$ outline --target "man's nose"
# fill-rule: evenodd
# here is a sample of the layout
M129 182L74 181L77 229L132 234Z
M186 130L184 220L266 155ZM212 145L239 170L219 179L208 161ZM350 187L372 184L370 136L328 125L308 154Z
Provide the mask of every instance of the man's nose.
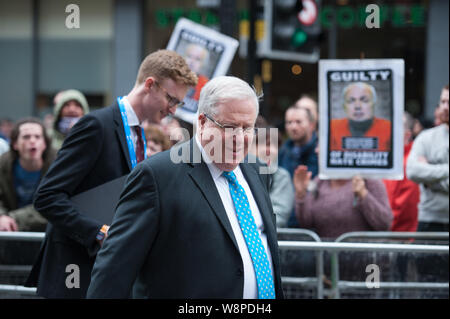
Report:
M236 144L240 144L244 142L245 138L245 134L242 128L238 128L240 129L233 129L233 140Z

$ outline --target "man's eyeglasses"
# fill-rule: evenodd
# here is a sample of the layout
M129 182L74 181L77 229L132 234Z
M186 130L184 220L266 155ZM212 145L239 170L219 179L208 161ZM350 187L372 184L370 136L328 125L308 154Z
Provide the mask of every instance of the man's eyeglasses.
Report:
M240 132L241 131L245 134L247 135L256 133L256 128L252 126L253 127L248 127L244 128L231 125L222 124L213 119L212 117L207 114L204 113L205 117L211 121L226 132L231 130Z
M159 83L160 82L155 81L154 83L165 93L168 103L169 107L173 107L175 106L177 108L182 107L185 103L182 101L180 101L169 94Z

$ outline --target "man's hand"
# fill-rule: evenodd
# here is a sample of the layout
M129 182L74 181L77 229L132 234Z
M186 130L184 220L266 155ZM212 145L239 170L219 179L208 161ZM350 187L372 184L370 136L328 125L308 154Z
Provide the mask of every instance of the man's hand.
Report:
M97 237L97 241L101 247L108 234L108 229L109 231L110 226L106 225L103 225L101 229L101 232L105 234L104 235L103 238L99 240Z
M294 172L294 179L293 177L296 194L296 198L298 199L302 199L305 197L306 193L312 174L311 172L307 171L307 166L303 165L299 165Z
M18 231L18 227L17 224L14 219L8 216L4 215L3 215L1 216L0 217L0 231Z

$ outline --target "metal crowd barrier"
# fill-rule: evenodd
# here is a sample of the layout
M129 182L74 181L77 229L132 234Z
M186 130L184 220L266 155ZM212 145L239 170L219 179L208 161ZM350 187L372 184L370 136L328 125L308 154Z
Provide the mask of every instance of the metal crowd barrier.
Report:
M0 231L0 240L9 241L28 241L41 242L45 237L45 232L4 232ZM18 285L8 285L0 284L0 293L8 293L19 294L23 296L36 296L36 288L30 288Z
M45 232L8 232L0 231L0 240L22 241L36 241L38 242L42 241L45 237Z
M22 295L36 296L36 288L30 288L22 286L14 285L6 285L0 284L0 292L12 293L16 293Z
M428 253L449 254L449 245L428 245L406 244L362 243L350 243L328 242L306 242L284 241L279 241L279 248L282 249L328 251L334 253L341 251L361 251L384 252L413 252ZM353 287L367 287L365 282L339 282L338 269L336 271L337 261L336 259L336 263L331 265L335 267L335 274L336 276L332 293L332 297L339 299L340 297L339 288ZM447 288L449 287L448 283L437 284L419 283L412 283L408 286L403 283L399 283L407 288ZM398 283L380 283L380 288L399 288Z
M303 286L312 284L316 286L318 299L323 299L324 292L322 279L323 277L323 251L318 251L316 255L316 278L282 277L282 283ZM45 237L45 233L31 232L0 232L0 240L21 241L42 241ZM277 230L278 234L291 234L307 236L316 242L320 242L321 240L319 236L315 232L305 229L297 229L279 228ZM36 295L36 288L28 288L23 286L11 285L4 285L0 284L0 292L19 293L22 295Z
M396 232L374 231L367 231L365 232L351 232L345 233L340 236L336 238L335 242L342 242L347 239L352 238L371 238L386 239L388 238L405 239L449 239L449 232Z
M317 290L317 299L323 299L324 291L323 285L324 269L324 264L323 251L318 251L316 254L316 278L313 279L309 278L287 277L282 277L282 283L301 286L311 284L316 284ZM314 232L310 230L306 229L280 228L277 228L277 233L281 235L291 234L300 235L305 235L311 238L316 242L321 242L320 237Z
M339 277L338 258L337 253L341 251L402 252L412 252L445 254L449 254L449 245L443 245L398 244L374 243L344 243L340 241L353 237L382 238L419 238L448 239L448 233L413 233L379 232L360 232L348 233L341 236L334 242L322 242L317 234L311 231L302 229L278 229L278 234L292 234L307 235L315 241L279 241L279 250L309 250L318 252L316 257L317 291L318 298L323 298L323 255L324 251L330 251L336 258L332 266L335 277L333 282L334 288L334 298L340 298L340 293L339 289L346 288L357 288L366 287L366 282L340 282ZM45 237L45 233L23 232L0 232L0 240L33 241L42 241ZM380 288L401 288L405 289L422 288L448 288L448 283L405 283L385 282L380 284ZM27 288L22 286L8 285L0 285L0 292L13 292L28 295L35 295L37 288ZM301 285L310 282L309 278L303 278L283 277L283 283L297 284Z
M373 243L347 243L325 242L317 242L281 241L278 242L280 249L308 250L327 251L335 252L338 251L381 251L404 252L442 253L444 254L449 252L449 245L427 245L405 244L395 244Z
M336 243L340 243L346 240L354 238L385 239L431 239L436 240L443 239L449 240L449 232L399 232L367 231L365 232L350 232L340 235L335 241ZM350 288L366 288L366 282L342 281L339 278L339 262L338 251L333 251L331 258L332 275L332 290L335 298L340 298L340 290ZM380 282L380 288L399 289L438 289L449 288L449 283L440 283L404 282ZM434 249L435 245L431 245L430 248L423 251L419 250L414 252L427 253L445 253L445 250L438 250ZM443 246L447 248L447 254L448 252L448 246ZM417 247L421 245L413 245Z

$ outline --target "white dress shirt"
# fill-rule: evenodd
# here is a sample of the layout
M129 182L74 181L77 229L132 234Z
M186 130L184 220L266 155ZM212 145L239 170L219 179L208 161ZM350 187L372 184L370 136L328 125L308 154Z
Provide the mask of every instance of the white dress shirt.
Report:
M226 178L222 176L223 171L216 166L209 160L206 163L213 179L220 196L235 237L243 263L244 269L244 280L243 299L258 299L258 294L257 283L253 263L238 220L232 198L230 194L228 182ZM249 201L250 208L256 224L257 229L269 259L269 264L273 275L273 269L271 253L267 241L267 236L264 231L264 224L259 209L248 184L239 166L237 166L233 171L239 183L244 189ZM200 150L203 158L209 158L199 141L196 134L195 140Z
M130 128L131 133L131 137L133 141L133 145L135 146L135 151L137 147L136 142L137 144L137 137L136 132L134 127L136 126L140 126L141 127L139 120L134 110L128 100L126 96L122 99L124 105L126 114L127 116L128 124Z

